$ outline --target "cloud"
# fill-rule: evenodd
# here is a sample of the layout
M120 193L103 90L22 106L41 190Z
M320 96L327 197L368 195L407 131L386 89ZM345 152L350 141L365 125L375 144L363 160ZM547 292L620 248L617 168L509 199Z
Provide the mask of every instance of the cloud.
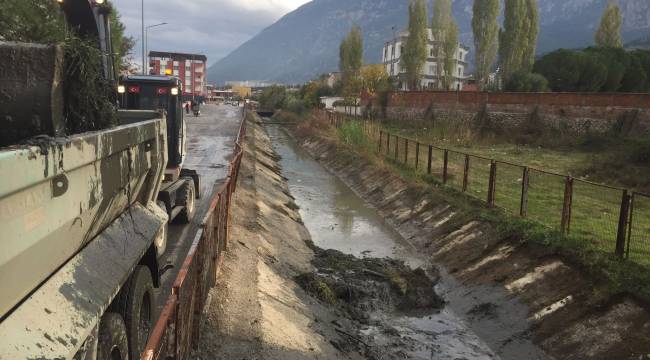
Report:
M148 50L188 52L205 54L208 58L208 63L211 64L223 57L284 15L310 0L148 0L144 0L145 25L151 25L167 21L167 25L153 28L148 31ZM122 21L126 26L127 35L137 40L133 55L136 62L140 63L142 58L141 27L141 8L142 4L140 0L113 0L112 2L122 16Z

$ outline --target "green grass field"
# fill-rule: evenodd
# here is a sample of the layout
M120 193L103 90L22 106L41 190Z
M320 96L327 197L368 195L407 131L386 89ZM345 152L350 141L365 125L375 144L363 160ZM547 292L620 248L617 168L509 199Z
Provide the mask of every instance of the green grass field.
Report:
M526 217L559 232L561 225L566 180L570 170L589 160L591 155L584 152L566 153L546 149L517 147L511 144L466 146L448 146L438 143L432 148L431 177L438 182L443 183L444 152L441 148L448 148L447 186L462 192L466 155L469 159L466 194L487 203L491 159L496 160L495 196L495 206L513 215L520 215L524 166L530 166ZM566 241L578 242L581 247L595 250L607 254L614 254L615 249L623 190L574 179L572 197L571 216ZM429 147L425 137L414 130L404 129L397 131L383 127L381 151L382 155L413 170L420 175L425 175L429 169L428 158ZM645 266L650 265L650 198L637 195L634 202L628 241L629 259ZM379 125L366 126L365 132L369 143L379 144ZM386 136L389 131L391 135L389 143Z

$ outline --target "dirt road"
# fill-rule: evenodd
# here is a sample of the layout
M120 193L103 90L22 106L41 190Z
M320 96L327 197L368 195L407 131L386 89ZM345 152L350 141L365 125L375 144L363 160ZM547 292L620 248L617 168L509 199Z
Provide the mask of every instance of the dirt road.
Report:
M167 299L173 282L196 234L199 226L208 208L211 196L222 181L226 176L242 114L241 108L228 105L204 105L201 109L201 116L186 115L187 133L187 155L184 166L189 169L195 169L201 176L201 197L196 203L196 210L195 215L191 223L186 225L170 224L167 248L166 253L161 260L160 264L164 271L162 278L162 283L157 295L159 313Z

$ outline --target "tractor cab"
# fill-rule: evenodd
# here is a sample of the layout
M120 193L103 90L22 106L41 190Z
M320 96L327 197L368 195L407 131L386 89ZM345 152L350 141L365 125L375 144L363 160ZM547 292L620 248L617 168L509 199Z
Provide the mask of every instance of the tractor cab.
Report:
M177 77L164 75L127 75L120 78L118 89L119 108L131 110L164 110L167 115L168 153L168 168L181 169L185 156L185 143L186 133L183 115L182 88L182 83Z

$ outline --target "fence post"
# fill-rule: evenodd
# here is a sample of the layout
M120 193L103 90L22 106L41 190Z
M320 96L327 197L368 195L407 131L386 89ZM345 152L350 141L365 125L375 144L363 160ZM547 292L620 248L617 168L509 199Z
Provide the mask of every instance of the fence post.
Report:
M487 201L488 207L494 207L495 201L496 176L497 174L497 165L496 161L492 160L491 159L490 170L490 174L488 186L488 194Z
M622 197L619 220L615 252L617 257L621 259L625 258L625 250L627 237L627 233L628 219L630 212L630 206L631 198L627 190L624 190Z
M416 146L415 163L415 167L416 171L418 169L419 161L419 153L420 143L418 142L416 142Z
M382 146L382 141L383 133L384 132L380 131L378 145L378 153L381 154Z
M427 173L430 174L431 174L432 160L432 149L433 151L432 145L429 145L428 148L428 158Z
M389 150L390 152L390 142L391 134L389 133L387 133L387 137L386 152L386 156L388 157L390 155Z
M571 215L572 205L573 183L573 177L567 176L565 184L565 189L563 205L562 213L561 226L561 230L562 236L567 236L570 231Z
M629 258L629 254L630 244L632 240L632 234L634 222L633 223L634 219L635 197L636 199L635 193L632 193L631 198L630 204L630 208L628 222L627 236L626 253L626 258Z
M404 154L404 164L408 165L408 150L409 150L408 146L409 142L408 138L405 138L405 142L404 145L405 149Z
M469 168L470 163L469 165L470 160L469 155L465 154L464 170L463 179L462 191L464 192L466 191L468 186Z
M520 217L527 217L528 194L529 182L529 176L530 172L528 167L524 167L523 171L522 182L521 200L520 205Z
M446 184L448 179L448 150L445 149L444 152L443 171L443 184Z
M399 149L399 139L398 135L395 135L395 152L394 157L395 155L395 161L399 160L398 159Z

